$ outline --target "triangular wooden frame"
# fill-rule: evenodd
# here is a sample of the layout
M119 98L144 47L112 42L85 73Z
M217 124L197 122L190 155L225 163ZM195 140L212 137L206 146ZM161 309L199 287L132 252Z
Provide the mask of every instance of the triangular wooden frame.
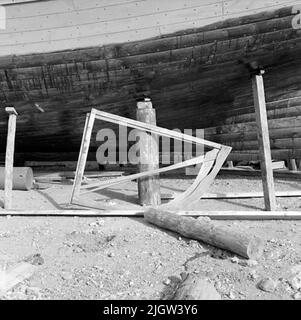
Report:
M202 193L206 192L208 188L214 179L231 151L231 148L226 146L163 128L127 118L115 115L92 108L90 113L87 115L83 135L71 198L70 204L74 204L103 210L107 210L109 206L101 205L95 201L81 199L80 196L84 194L107 188L114 185L124 182L181 168L202 163L199 173L193 184L184 192L168 203L158 207L171 210L177 210L200 199ZM196 144L203 145L214 148L204 155L159 169L130 175L122 177L115 178L108 181L82 186L82 181L88 153L93 126L96 119L97 119L129 127L158 135ZM92 188L94 189L81 193L82 188L86 190ZM120 210L120 206L113 209ZM136 208L140 206L132 205Z

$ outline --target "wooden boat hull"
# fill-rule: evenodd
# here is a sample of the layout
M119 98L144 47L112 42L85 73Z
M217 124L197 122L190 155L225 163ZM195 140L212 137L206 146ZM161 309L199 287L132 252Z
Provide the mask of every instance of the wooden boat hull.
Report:
M24 160L76 160L80 144L86 114L92 106L104 111L135 118L136 98L146 95L151 97L157 112L157 125L173 129L205 129L205 139L232 146L231 160L252 160L258 158L258 149L255 118L250 77L246 63L255 61L266 68L265 83L272 153L275 159L301 158L301 30L300 15L301 1L266 1L265 6L259 1L228 1L214 0L192 1L122 0L117 1L98 0L84 1L50 0L6 5L6 27L0 31L0 137L0 152L4 153L7 121L3 106L14 105L19 114L17 126L16 151ZM91 151L95 151L99 144L96 140L97 127L92 138Z

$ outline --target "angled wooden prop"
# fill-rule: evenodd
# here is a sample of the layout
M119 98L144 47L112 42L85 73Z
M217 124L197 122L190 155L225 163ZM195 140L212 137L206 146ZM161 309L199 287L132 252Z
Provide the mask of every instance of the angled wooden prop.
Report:
M100 190L125 182L148 176L154 175L173 170L182 168L193 165L202 164L198 175L193 184L183 193L174 199L167 203L158 207L171 210L177 210L187 206L187 205L199 200L201 196L208 188L218 173L231 151L231 147L225 146L212 142L170 130L156 126L119 116L115 115L92 108L86 119L74 183L70 203L74 204L103 210L107 210L109 206L102 205L95 201L80 198L85 194ZM178 140L206 146L212 148L212 150L201 156L162 168L112 179L108 181L99 182L82 186L82 181L89 148L92 131L95 119L101 120L125 126ZM114 206L114 210L120 210L120 207ZM132 205L133 208L139 208L139 205Z

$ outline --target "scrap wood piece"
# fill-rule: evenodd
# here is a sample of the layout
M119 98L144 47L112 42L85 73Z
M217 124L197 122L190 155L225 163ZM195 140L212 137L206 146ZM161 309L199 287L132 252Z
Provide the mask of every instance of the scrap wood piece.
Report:
M221 300L221 296L216 290L214 286L205 279L195 275L188 274L186 278L179 285L172 299L173 300Z
M26 262L21 262L15 266L6 271L7 270L0 270L0 295L4 295L5 293L32 276L37 269L38 267L30 263Z
M213 246L231 251L245 258L257 260L262 255L264 246L263 240L254 236L250 236L234 231L230 231L224 228L217 226L209 219L196 219L188 217L184 217L165 211L153 209L150 209L144 213L145 220L155 225L178 233L188 238L200 240Z
M184 205L188 205L195 202L199 200L201 196L210 186L214 180L218 173L231 151L231 148L226 146L221 146L221 148L218 152L214 161L204 162L200 169L199 173L197 177L191 186L183 193L177 197L173 200L166 204L161 205L161 208L168 209L168 210L172 209L176 209ZM209 154L211 152L208 152L205 157Z

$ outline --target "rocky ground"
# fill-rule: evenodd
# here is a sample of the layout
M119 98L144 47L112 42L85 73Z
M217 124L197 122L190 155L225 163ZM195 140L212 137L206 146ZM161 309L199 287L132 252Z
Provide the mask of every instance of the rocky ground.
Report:
M0 220L0 270L7 270L38 253L39 260L34 275L3 295L1 299L166 299L170 298L184 273L196 274L205 278L214 285L222 299L301 299L301 221L216 221L216 224L264 239L266 243L263 257L257 261L247 261L230 253L152 226L147 223L141 218L111 217L28 217L2 216ZM14 191L14 209L60 209L68 207L72 182L52 184L44 184L40 190ZM214 183L210 192L246 192L262 190L260 178L227 176L222 175ZM239 200L201 200L195 208L201 210L259 210L264 208L263 199L241 199ZM164 193L170 193L181 191L191 183L191 179L178 177L163 179ZM115 198L110 197L111 205L130 199L135 200L135 185L126 185L114 191ZM282 198L278 200L280 210L301 210L301 198ZM276 179L276 190L300 190L301 182L296 180ZM125 189L128 198L121 198ZM4 193L0 190L0 200Z

